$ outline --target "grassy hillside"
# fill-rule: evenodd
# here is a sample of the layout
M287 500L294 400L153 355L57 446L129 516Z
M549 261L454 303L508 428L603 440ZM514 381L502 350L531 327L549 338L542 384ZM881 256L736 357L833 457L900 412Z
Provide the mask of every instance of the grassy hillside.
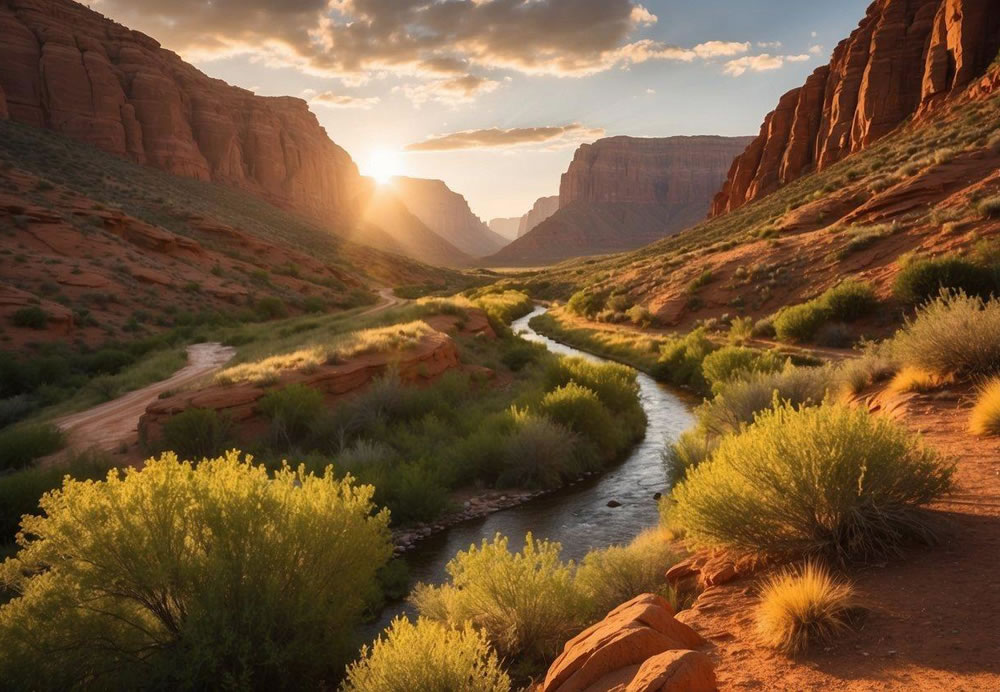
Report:
M801 179L759 201L631 253L566 262L545 271L519 275L515 282L525 285L535 296L567 299L582 289L590 314L606 321L625 321L627 311L635 306L648 310L658 325L685 329L700 321L737 316L767 317L783 306L807 302L846 277L858 277L872 283L886 310L899 315L908 303L893 288L902 267L929 258L954 255L982 265L992 265L992 246L1000 229L1000 175L1000 95L969 96L925 119L908 124L868 150L852 156L822 172Z

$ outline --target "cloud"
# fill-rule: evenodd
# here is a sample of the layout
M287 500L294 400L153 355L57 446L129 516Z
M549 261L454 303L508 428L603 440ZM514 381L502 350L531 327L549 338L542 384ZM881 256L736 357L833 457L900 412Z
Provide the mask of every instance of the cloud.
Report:
M655 89L651 88L647 88L644 92L648 95L654 95L657 93Z
M823 46L818 44L810 46L808 50L809 54L818 55L822 54L823 50Z
M740 55L749 51L751 46L749 42L735 42L709 41L696 45L693 49L694 53L699 57L703 59L708 59L718 57L727 57L736 55Z
M416 107L431 101L435 101L449 105L457 105L474 101L477 96L494 91L500 86L500 82L473 75L466 75L458 77L441 79L396 87L392 90L403 93Z
M782 41L773 41L771 42L757 42L757 47L764 49L770 49L774 50L782 47Z
M302 95L312 104L337 109L369 109L380 103L380 98L376 97L359 97L343 94L338 94L331 91L326 91L318 93L308 88Z
M740 57L726 62L723 70L725 74L735 77L741 76L747 72L761 72L779 69L787 62L800 62L807 61L812 58L809 54L795 55L772 55L763 53L758 55Z
M405 147L406 151L420 152L439 151L450 151L466 149L494 149L533 145L542 145L549 149L574 145L602 137L606 132L599 128L588 128L578 122L563 126L503 129L495 128L462 131L434 136L419 142L413 143Z

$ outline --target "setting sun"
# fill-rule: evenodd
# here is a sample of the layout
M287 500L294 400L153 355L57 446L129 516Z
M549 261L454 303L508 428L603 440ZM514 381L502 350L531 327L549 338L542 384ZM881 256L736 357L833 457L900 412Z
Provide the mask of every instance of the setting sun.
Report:
M363 172L374 179L379 185L389 183L393 177L401 174L403 166L402 158L399 152L385 149L377 149L370 156L366 167Z

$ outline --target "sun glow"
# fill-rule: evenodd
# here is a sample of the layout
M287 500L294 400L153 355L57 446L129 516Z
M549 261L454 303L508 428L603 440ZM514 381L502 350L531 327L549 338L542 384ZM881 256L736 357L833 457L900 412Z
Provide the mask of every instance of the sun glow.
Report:
M401 174L403 170L403 165L402 158L399 152L385 149L378 149L371 153L365 168L365 173L371 177L380 185L389 183L393 177Z

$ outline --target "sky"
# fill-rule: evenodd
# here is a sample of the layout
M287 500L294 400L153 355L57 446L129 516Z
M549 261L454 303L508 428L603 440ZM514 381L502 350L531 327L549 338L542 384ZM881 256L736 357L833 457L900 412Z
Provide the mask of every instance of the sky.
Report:
M538 197L558 194L559 180L579 144L614 135L649 137L703 134L754 135L781 94L801 84L809 73L827 62L832 49L856 27L870 1L804 2L800 0L293 0L91 0L92 9L150 35L206 73L265 96L288 95L305 98L332 139L350 153L363 173L383 179L394 174L440 179L467 198L474 212L485 219L523 215Z

